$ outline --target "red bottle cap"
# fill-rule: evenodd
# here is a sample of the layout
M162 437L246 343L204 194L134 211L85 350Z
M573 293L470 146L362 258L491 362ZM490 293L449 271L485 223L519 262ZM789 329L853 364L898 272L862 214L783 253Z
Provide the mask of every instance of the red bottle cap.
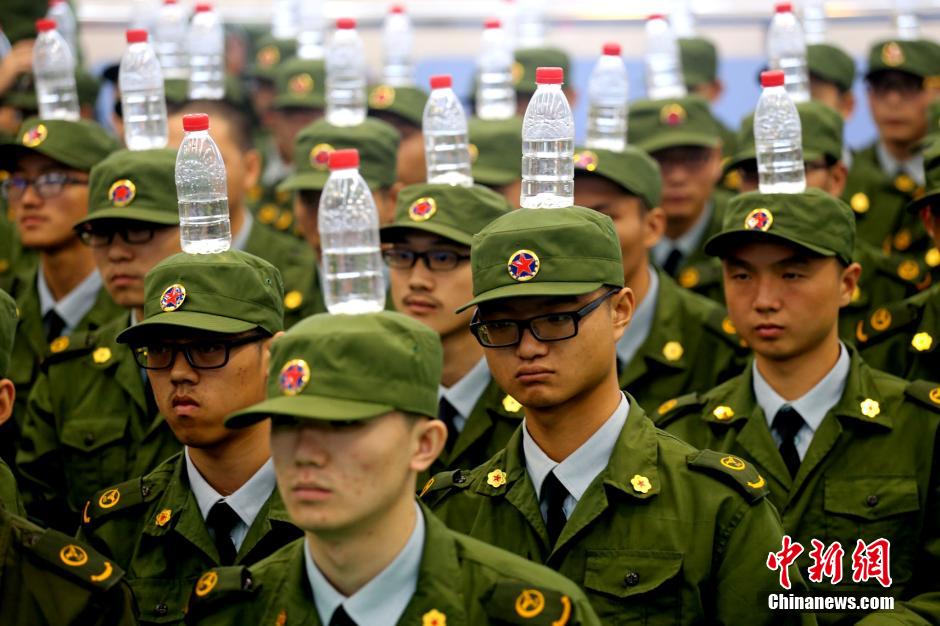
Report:
M177 2L177 0L163 0L163 4L166 5L175 5Z
M356 20L353 18L339 18L336 22L336 28L341 30L356 29Z
M621 53L621 48L620 44L616 43L605 43L602 50L604 55L619 56Z
M209 118L208 114L200 113L195 113L193 114L187 114L183 116L183 128L185 132L201 131L209 130Z
M126 42L130 44L135 43L140 43L148 41L148 32L143 29L131 29L126 31Z
M785 81L784 78L784 72L781 70L770 70L766 71L763 71L760 76L762 87L770 87L783 86Z
M331 171L341 169L358 168L359 164L359 154L357 149L339 149L330 153L328 165Z
M431 89L435 89L448 88L452 87L452 79L451 75L435 75L430 78L430 85Z
M48 5L50 7L52 7L63 2L65 2L65 0L49 0Z
M775 5L775 13L792 13L792 4L789 2L782 2Z
M195 5L195 12L199 13L200 12L207 12L212 11L212 5L208 3L200 3Z
M56 22L54 19L44 18L36 20L35 24L37 32L47 32L56 29Z
M647 17L647 21L657 19L666 19L665 15L663 14L651 14Z
M494 19L490 18L492 19L487 19L484 23L484 29L492 29L501 28L501 23L499 19Z
M391 5L389 12L392 14L401 14L405 12L405 10L404 6L400 5L393 5L392 7Z
M562 84L564 80L564 70L560 67L538 67L536 70L536 84Z

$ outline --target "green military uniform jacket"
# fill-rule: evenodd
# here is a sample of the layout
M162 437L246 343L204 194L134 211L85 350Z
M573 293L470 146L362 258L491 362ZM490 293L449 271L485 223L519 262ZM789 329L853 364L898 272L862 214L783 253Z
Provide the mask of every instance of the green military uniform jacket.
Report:
M618 363L620 387L633 394L647 412L653 411L670 398L693 391L705 391L740 372L747 358L748 351L741 342L722 308L709 299L681 288L661 270L659 276L659 289L653 323L648 336L630 363Z
M892 179L882 170L877 158L876 143L861 151L854 154L843 197L856 214L857 238L888 252L910 254L925 250L929 245L929 239L917 215L906 210L907 204L924 193L909 176L902 175Z
M83 544L57 531L43 529L22 518L0 508L0 624L31 626L130 626L136 624L134 601L129 588L122 580L124 572L112 562Z
M138 603L141 623L169 624L182 622L189 593L201 573L219 564L219 555L188 482L183 453L178 453L147 475L121 484L96 494L87 504L79 536L127 570L127 578ZM300 536L300 531L290 522L279 494L275 488L249 529L236 558L238 564L252 564Z
M710 237L721 231L724 211L733 194L723 189L716 189L712 197L713 207L708 224L699 242L698 247L693 253L683 258L674 277L681 286L707 297L723 306L725 306L722 268L720 260L705 253L704 246Z
M96 492L107 487L148 473L181 448L156 405L149 386L129 347L116 341L116 336L130 325L130 312L97 330L74 335L69 349L52 355L45 361L31 393L26 416L22 421L20 449L17 454L17 466L21 476L21 487L30 513L54 527L73 533L80 523L79 515L86 501Z
M655 428L638 403L628 395L630 410L609 463L582 495L554 546L550 546L537 495L525 467L521 427L502 451L476 470L439 474L423 498L450 528L548 566L581 585L603 623L613 625L640 623L686 624L699 623L754 624L799 621L798 614L770 613L766 607L767 594L781 592L776 574L765 567L766 554L780 549L782 531L779 516L766 499L767 490L746 485L755 478L750 472L733 472L720 465L716 453L702 452ZM805 588L795 568L790 568L796 594Z
M844 579L834 588L827 582L809 585L815 596L834 591L857 596L890 594L897 599L893 623L917 624L940 621L940 415L940 388L924 382L911 383L871 368L851 349L850 369L842 398L820 424L794 480L790 477L753 390L753 374L751 369L703 395L693 394L676 400L673 408L660 415L657 424L691 444L732 454L755 463L769 490L771 501L781 513L785 530L806 548L798 562L805 573L814 537L828 545L838 539L844 548ZM866 583L852 583L852 553L859 538L868 543L881 537L891 540L890 565L893 583L889 590L873 580ZM829 624L847 615L822 612L820 622Z
M600 624L583 593L575 584L557 573L447 529L443 523L422 507L426 523L426 536L415 592L397 623L403 626L479 626L494 624L520 624L568 626ZM204 592L210 572L194 590L186 623L238 625L321 626L306 572L303 539L291 543L251 568L221 568L215 571L217 581L208 592Z
M0 509L4 509L18 515L25 515L25 511L18 492L16 480L8 465L0 458Z
M909 380L921 379L940 380L940 350L937 345L940 338L940 283L906 300L875 309L863 320L858 323L856 334L857 344L864 358L873 367L887 371Z

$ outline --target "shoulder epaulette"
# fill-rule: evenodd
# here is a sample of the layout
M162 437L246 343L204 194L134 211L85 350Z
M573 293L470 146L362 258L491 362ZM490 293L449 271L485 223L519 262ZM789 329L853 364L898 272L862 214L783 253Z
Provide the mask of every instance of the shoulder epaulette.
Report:
M262 586L255 581L249 569L244 566L216 567L205 572L198 578L191 591L185 611L185 623L197 623L200 617L204 617L223 601L231 601L235 598L255 593Z
M651 416L655 424L660 427L687 413L692 409L698 409L704 405L704 401L698 393L692 392L663 402Z
M691 468L699 470L721 478L726 482L733 485L741 491L749 502L754 503L766 496L769 492L765 480L758 472L756 467L737 456L705 449L691 455L687 459L688 464Z
M912 306L908 301L901 301L877 308L866 317L857 323L855 338L858 346L872 345L883 339L891 336L917 322L919 317L916 307Z
M79 331L68 335L64 335L52 340L48 346L40 367L47 373L49 366L57 363L73 359L91 352L95 348L96 340L94 331Z
M147 502L155 496L152 487L140 477L100 491L87 501L83 509L82 518L83 524L94 526L113 514Z
M484 608L492 623L530 625L561 626L574 622L573 617L575 610L572 599L561 592L523 582L507 581L494 584L484 601Z
M463 489L469 486L471 482L469 471L459 469L457 470L441 472L430 478L419 493L419 498L423 500L427 505L432 507L442 500L452 489Z
M939 384L923 380L917 380L908 384L905 390L905 395L936 412L940 412L940 386Z

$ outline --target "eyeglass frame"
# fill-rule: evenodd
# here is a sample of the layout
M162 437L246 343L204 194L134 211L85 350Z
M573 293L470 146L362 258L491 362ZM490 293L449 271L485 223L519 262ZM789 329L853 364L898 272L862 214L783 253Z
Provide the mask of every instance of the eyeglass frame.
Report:
M15 175L12 175L2 182L2 187L3 195L7 200L11 200L10 189L14 187L13 182L20 179L26 183L20 189L18 199L24 195L29 186L33 186L37 193L43 200L47 200L56 197L62 193L66 185L88 185L90 180L73 177L64 172L56 171L50 171L42 174L32 179ZM40 190L44 185L58 185L59 189L55 193L47 194ZM55 175L61 176L61 180L56 183L52 183L44 182L40 185L40 179Z
M383 261L389 268L394 269L408 270L413 269L419 260L422 260L429 271L437 272L452 271L458 268L462 262L471 259L470 254L461 254L455 251L446 249L434 248L421 252L415 251L407 248L397 247L394 245L381 251ZM440 252L452 253L455 257L456 261L453 267L441 268L431 268L430 254ZM389 263L386 255L396 250L410 253L412 257L410 265L404 266L396 266Z
M211 370L224 368L230 361L232 349L269 338L268 333L256 332L239 338L225 340L211 339L201 339L181 344L176 342L168 344L172 350L168 365L161 367L151 367L141 362L140 356L146 361L148 346L144 345L132 346L132 351L137 365L149 371L159 371L171 369L174 365L178 356L181 351L189 366L198 370ZM225 349L225 355L222 364L211 366L201 366L195 364L190 350L195 346L208 344L206 343L220 343Z
M148 243L154 239L157 231L173 227L173 224L167 225L136 221L131 223L123 222L123 226L106 229L98 229L87 223L76 228L80 240L87 246L94 249L104 248L111 245L118 234L126 245L140 245ZM127 234L133 230L149 233L146 239L138 241L130 241ZM90 238L97 235L108 238L106 242L96 245L90 242ZM144 224L143 228L136 228L130 224Z

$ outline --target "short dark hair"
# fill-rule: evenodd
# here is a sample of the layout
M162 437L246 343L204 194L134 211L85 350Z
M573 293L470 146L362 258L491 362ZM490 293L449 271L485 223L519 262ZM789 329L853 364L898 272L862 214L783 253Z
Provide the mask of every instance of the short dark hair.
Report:
M226 121L233 139L238 147L244 151L255 149L253 138L251 119L245 112L225 100L191 100L173 108L171 114L198 113L205 113L211 117L220 117Z

